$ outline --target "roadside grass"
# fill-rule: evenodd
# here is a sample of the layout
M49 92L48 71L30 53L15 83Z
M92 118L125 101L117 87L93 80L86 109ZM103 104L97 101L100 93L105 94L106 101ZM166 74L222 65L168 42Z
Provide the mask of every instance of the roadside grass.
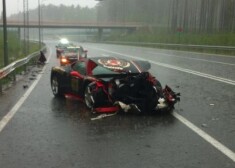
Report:
M13 31L8 31L8 57L9 65L10 63L25 57L24 50L23 41L19 39L18 34L17 32ZM3 38L3 34L4 33L0 32L0 68L4 67L4 53ZM36 43L29 42L29 53L32 53L39 50L39 45Z
M37 43L29 42L29 53L27 54L24 53L24 45L23 41L20 40L18 36L18 33L13 31L9 31L8 34L8 60L9 64L17 60L24 58L31 53L35 52L39 50L39 44ZM35 64L37 58L30 60L28 64L24 66L17 68L12 72L4 78L0 80L0 95L1 93L2 89L6 88L13 82L17 80L16 77L19 74L25 73L27 70L27 65L33 65L31 64ZM4 55L3 36L2 32L0 32L0 69L4 67Z
M112 35L104 39L104 43L106 41L111 41L116 42L114 41L131 42L152 43L160 43L173 44L202 45L223 46L235 46L235 32L233 33L185 33L183 32L169 33L165 31L150 31L152 32L146 31L138 31L130 34L116 31ZM145 47L161 48L165 49L182 50L200 52L212 53L221 54L235 55L235 51L230 50L217 50L213 49L191 48L181 47L165 46L149 45L145 45Z

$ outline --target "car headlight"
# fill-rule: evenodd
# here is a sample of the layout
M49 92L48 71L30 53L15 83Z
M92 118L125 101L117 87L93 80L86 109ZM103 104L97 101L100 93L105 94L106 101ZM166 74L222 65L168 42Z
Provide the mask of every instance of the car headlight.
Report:
M120 81L121 80L117 79L116 78L115 83L118 87L120 85Z
M69 61L65 58L61 58L61 62L63 63L67 63Z

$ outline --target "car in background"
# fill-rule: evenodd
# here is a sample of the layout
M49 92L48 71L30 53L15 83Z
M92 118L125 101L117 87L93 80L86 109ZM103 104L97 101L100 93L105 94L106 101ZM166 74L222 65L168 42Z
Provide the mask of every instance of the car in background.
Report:
M73 46L75 45L67 40L68 39L63 38L62 39L61 38L59 42L56 46L56 55L58 59L67 47Z
M158 80L148 71L151 67L151 65L148 61L134 60L128 60L110 57L94 57L92 58L81 59L65 66L58 66L52 67L51 74L51 86L53 94L57 97L61 97L70 96L75 97L84 102L88 108L95 112L102 112L100 113L123 111L127 112L132 109L139 112L151 112L161 110L171 111L174 107L174 104L179 101L179 94L177 94L168 86L163 88Z
M60 65L62 66L73 63L74 62L81 59L87 58L87 50L84 50L82 46L68 46L70 47L66 47L60 55L59 60L60 58Z

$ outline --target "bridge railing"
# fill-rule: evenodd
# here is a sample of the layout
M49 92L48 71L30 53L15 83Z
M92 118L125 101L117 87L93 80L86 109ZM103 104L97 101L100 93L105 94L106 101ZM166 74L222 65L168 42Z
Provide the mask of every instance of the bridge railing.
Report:
M15 82L16 78L14 71L18 68L25 66L25 71L26 69L26 67L30 60L32 60L34 58L38 58L40 54L40 51L44 51L46 50L46 46L45 46L43 47L42 48L42 49L29 55L24 58L21 59L14 62L13 62L5 67L4 66L1 70L0 68L0 94L4 93L3 92L3 79L7 77L8 75L12 74L13 78L13 82L14 80Z
M77 27L75 26L84 27L123 27L130 28L128 27L135 28L144 26L141 23L137 22L100 22L94 21L88 22L82 21L84 22L78 21L59 21L47 20L43 20L43 22L39 25L42 27L48 27L52 26L54 27L58 26L59 27L64 26L64 27L68 26L72 26ZM32 20L30 20L28 25L24 25L24 22L16 20L8 20L8 23L7 23L9 27L12 26L16 26L20 27L25 26L38 27L38 21ZM1 22L0 25L2 25Z

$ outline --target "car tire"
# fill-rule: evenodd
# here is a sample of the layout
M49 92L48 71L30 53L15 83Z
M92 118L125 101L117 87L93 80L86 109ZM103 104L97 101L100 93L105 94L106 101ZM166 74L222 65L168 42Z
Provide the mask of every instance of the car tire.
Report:
M91 90L91 87L88 85L85 90L84 96L84 100L86 105L88 109L92 109L94 107L95 103Z
M158 97L156 92L154 88L151 88L148 92L146 99L145 106L145 111L147 111L147 113L150 113L154 111L156 107L157 103L157 99Z
M64 97L64 91L62 87L61 87L59 82L58 77L57 75L52 75L51 80L51 84L52 94L53 92L54 96L59 97Z

